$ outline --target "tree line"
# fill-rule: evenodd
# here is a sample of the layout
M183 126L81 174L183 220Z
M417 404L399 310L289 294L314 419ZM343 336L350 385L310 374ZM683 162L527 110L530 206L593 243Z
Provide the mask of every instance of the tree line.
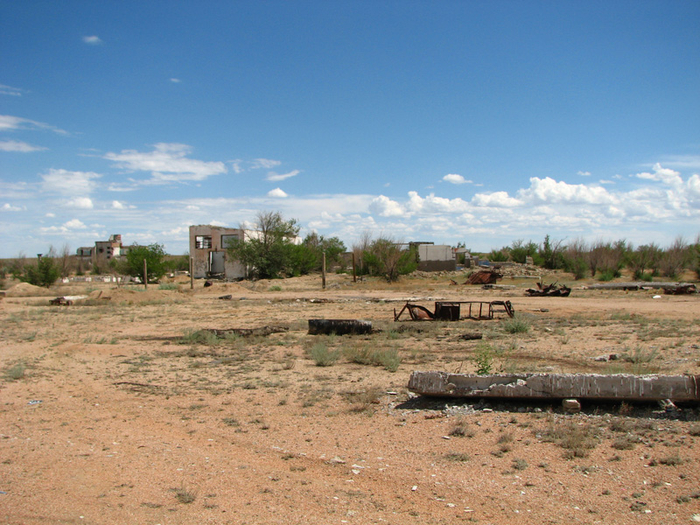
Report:
M700 234L693 243L689 243L679 236L668 246L664 248L655 243L646 244L635 246L625 240L609 241L599 240L589 243L581 239L576 239L566 245L562 240L553 241L548 234L540 245L530 241L516 240L509 246L492 250L488 255L488 259L493 262L511 261L524 264L529 256L535 265L550 269L560 269L572 273L577 280L592 276L606 282L620 276L624 268L631 270L634 280L649 281L660 276L676 280L684 270L693 270L700 279Z

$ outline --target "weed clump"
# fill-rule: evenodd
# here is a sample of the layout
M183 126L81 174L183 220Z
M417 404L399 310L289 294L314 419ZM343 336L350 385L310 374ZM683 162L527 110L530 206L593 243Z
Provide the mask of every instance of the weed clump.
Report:
M330 350L325 343L316 343L309 351L309 355L316 365L322 367L331 366L336 363L340 355L340 350Z

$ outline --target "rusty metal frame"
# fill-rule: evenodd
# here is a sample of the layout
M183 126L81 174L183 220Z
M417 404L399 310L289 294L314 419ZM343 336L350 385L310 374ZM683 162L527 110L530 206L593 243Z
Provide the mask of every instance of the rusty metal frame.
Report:
M394 322L399 321L404 311L408 310L411 320L415 321L436 320L458 321L462 319L481 320L492 320L495 316L496 307L502 307L503 311L510 317L514 317L515 313L510 301L436 301L434 313L425 307L414 303L406 302L402 309L397 313L394 308ZM468 314L462 318L462 305L468 305Z

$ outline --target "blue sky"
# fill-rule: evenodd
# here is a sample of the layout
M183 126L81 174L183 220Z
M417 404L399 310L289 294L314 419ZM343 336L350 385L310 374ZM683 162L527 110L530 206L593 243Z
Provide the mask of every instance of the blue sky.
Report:
M402 241L427 240L485 251L520 240L541 242L547 233L555 240L627 240L636 245L654 242L666 247L679 235L692 242L700 232L700 2L694 1L400 1L137 1L0 1L0 257L46 252L48 246L78 248L120 232L126 244L162 243L170 254L186 253L190 224L248 225L262 209L300 220L302 231L340 237L349 248L366 232Z

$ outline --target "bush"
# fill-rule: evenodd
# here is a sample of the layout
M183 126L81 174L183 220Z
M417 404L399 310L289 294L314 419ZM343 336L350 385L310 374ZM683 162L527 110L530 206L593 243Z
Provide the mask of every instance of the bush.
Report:
M323 343L316 343L309 351L310 356L317 366L332 366L338 359L340 355L340 350L329 350L327 346Z
M144 261L146 261L146 269L149 282L156 282L166 273L167 268L164 262L165 252L162 244L153 244L148 246L133 246L129 247L125 260L119 263L114 263L119 265L119 270L126 275L139 278L141 282L146 283L146 279L144 273Z
M477 369L476 371L477 375L488 375L492 373L494 356L494 352L490 345L483 343L478 346L472 360L475 362Z
M40 286L48 288L60 277L60 269L56 263L53 256L52 249L47 256L40 257L36 265L25 264L18 266L16 270L13 270L13 276L19 280L36 286Z
M508 333L512 334L521 333L528 333L531 327L529 322L520 316L517 315L514 317L503 321L502 325L504 329Z

